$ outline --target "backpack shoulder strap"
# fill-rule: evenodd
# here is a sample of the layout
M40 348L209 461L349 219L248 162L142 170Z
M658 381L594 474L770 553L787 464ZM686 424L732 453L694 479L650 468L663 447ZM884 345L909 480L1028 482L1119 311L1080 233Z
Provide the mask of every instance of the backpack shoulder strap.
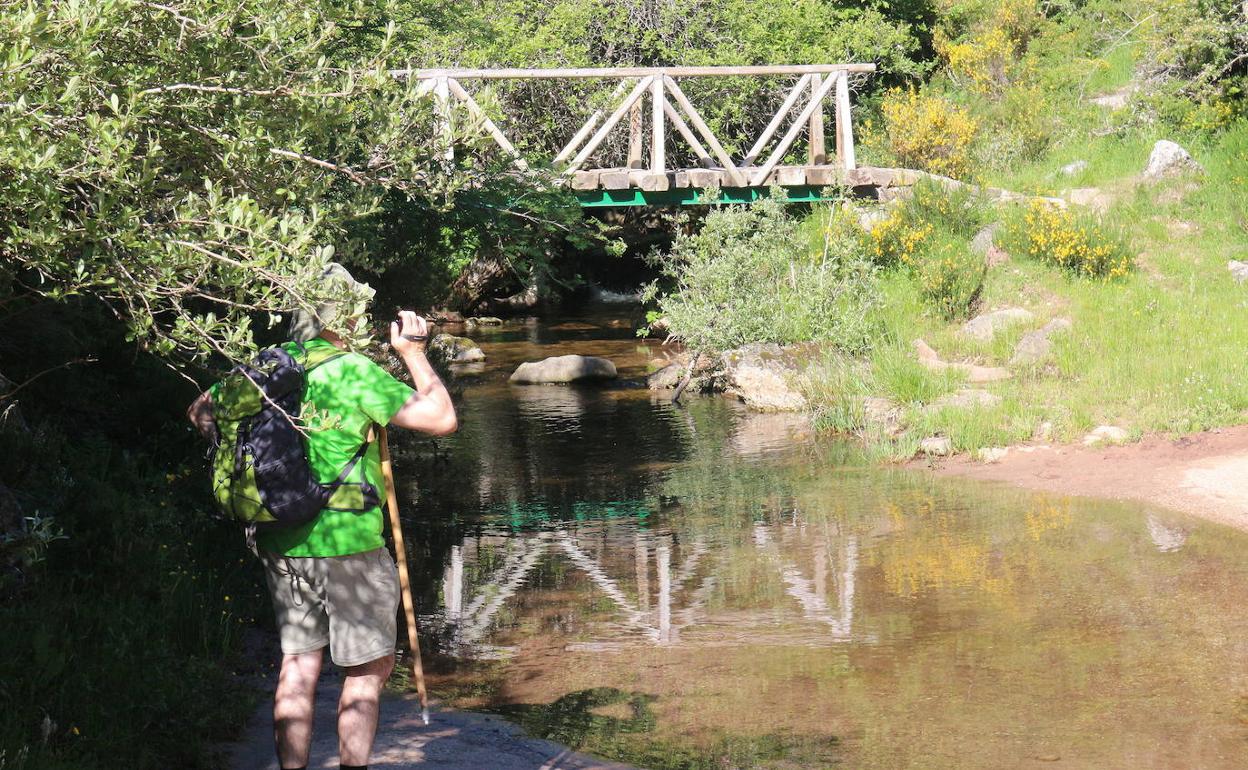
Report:
M372 426L360 446L344 467L335 481L325 485L332 490L327 508L334 510L362 511L377 507L381 502L381 495L375 487L362 478L360 482L351 483L346 481L352 472L365 455L374 440L375 430Z
M302 356L302 362L306 373L328 362L347 355L349 351L345 351L332 347L318 346L310 350L304 350Z

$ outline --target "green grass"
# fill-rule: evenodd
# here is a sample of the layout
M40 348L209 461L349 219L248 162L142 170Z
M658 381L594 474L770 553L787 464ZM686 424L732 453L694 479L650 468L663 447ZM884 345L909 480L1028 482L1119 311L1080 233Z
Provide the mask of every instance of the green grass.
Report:
M1055 268L1017 257L989 271L983 288L980 311L1019 305L1034 313L1034 321L1009 327L988 344L967 340L956 334L960 323L945 322L924 306L913 278L899 271L884 275L878 321L884 333L869 356L858 390L893 400L905 410L907 430L901 438L874 438L884 454L904 455L925 435L948 435L959 450L1029 441L1043 422L1052 422L1056 440L1074 441L1098 424L1116 424L1137 434L1192 432L1244 422L1248 417L1248 286L1233 282L1225 264L1231 259L1248 260L1248 121L1243 120L1215 138L1177 137L1207 169L1207 175L1150 184L1137 181L1156 137L1138 134L1124 139L1104 137L1057 147L1043 159L987 180L994 185L1040 193L1094 184L1116 196L1103 221L1121 231L1138 261L1135 270L1122 281L1100 282L1069 277ZM912 340L922 337L946 360L1005 367L1020 336L1056 317L1070 317L1075 328L1056 338L1052 357L1037 366L1015 369L1011 380L981 386L1003 398L993 408L926 410L931 400L961 385L947 375L929 372L915 362ZM1076 179L1057 181L1056 168L1079 157L1089 162L1089 169ZM807 389L816 404L828 404L830 387ZM839 430L845 420L825 419L823 425ZM830 413L850 412L844 404L835 404Z

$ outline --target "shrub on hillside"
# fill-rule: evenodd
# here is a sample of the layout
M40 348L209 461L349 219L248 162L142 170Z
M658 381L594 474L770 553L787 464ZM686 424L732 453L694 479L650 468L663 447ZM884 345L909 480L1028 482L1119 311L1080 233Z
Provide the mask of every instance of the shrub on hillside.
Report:
M901 265L914 267L936 233L968 240L987 222L987 210L966 187L952 190L931 182L921 182L912 188L912 196L894 209L888 217L875 225L865 239L867 253L876 264L883 266Z
M986 264L983 258L971 251L965 241L956 238L944 237L933 242L920 258L916 266L921 295L928 307L947 320L954 320L968 317L979 299L986 271Z
M1015 62L1014 45L1004 30L996 28L969 37L964 41L955 43L939 36L936 41L937 50L946 60L950 77L958 86L964 86L977 93L996 96L1001 93L1010 82L1010 67Z
M659 282L649 286L644 294L645 301L657 301L660 312L670 322L670 331L692 349L707 353L727 350L753 342L790 343L811 340L825 341L844 351L864 350L872 337L868 312L879 299L872 269L855 238L839 238L821 251L812 253L808 236L786 211L784 202L770 197L750 206L727 206L711 211L698 231L678 235L669 252L653 255L670 290L661 296Z
M1155 79L1170 80L1180 93L1198 103L1206 103L1220 99L1234 98L1242 102L1245 88L1248 84L1248 7L1240 0L1170 0L1163 5L1144 28L1145 51L1144 70Z
M1006 243L1009 250L1058 267L1077 277L1110 280L1125 276L1132 269L1133 259L1122 239L1107 230L1096 220L1066 209L1060 209L1042 201L1035 201L1023 212L1010 220L1006 229Z
M969 149L977 130L978 124L965 109L941 97L908 90L893 89L885 97L881 106L890 148L902 165L954 177L964 176L969 170Z

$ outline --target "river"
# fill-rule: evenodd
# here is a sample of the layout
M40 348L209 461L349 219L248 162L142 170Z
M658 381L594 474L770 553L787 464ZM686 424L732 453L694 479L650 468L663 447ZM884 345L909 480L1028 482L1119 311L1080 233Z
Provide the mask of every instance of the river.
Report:
M456 374L461 431L449 439L405 443L399 449L400 493L417 575L417 597L436 693L451 704L503 713L534 733L610 758L652 768L1240 768L1248 765L1248 535L1146 507L1049 496L870 464L847 442L816 437L799 417L750 414L726 398L694 396L674 407L669 396L634 387L511 386L505 379L519 362L572 352L611 358L625 379L639 377L667 352L658 342L634 338L628 312L606 309L549 323L516 323L473 331L489 360Z

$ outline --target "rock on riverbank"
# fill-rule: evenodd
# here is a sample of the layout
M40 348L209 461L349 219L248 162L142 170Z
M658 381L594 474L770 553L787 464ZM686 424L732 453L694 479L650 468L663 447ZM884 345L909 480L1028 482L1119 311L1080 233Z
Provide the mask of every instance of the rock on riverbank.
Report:
M448 334L439 334L432 339L429 348L431 353L450 363L467 363L484 361L486 356L476 342L469 338L463 337L458 337Z
M738 397L751 410L763 412L801 411L808 407L807 401L794 382L814 357L817 345L797 345L783 346L773 343L756 343L728 351L716 357L699 356L690 383L690 389L705 392L723 392ZM676 388L690 366L690 356L686 354L648 377L647 385L656 390Z

